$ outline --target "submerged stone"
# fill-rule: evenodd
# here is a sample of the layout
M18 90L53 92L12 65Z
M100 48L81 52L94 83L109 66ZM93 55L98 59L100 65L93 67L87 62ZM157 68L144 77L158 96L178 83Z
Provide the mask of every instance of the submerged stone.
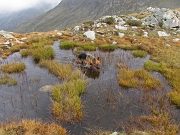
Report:
M44 92L51 92L53 87L52 85L46 85L42 87L39 89L39 91Z

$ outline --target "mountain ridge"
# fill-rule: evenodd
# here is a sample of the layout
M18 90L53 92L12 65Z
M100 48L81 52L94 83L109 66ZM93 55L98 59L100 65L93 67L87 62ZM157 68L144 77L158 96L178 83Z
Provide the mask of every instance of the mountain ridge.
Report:
M41 15L30 20L28 20L15 28L12 29L12 31L21 33L37 31L49 31L58 29L62 29L83 23L83 22L91 20L95 20L103 16L108 15L121 14L125 14L142 11L143 10L150 6L157 7L177 8L177 5L180 5L180 1L176 0L173 0L170 2L166 0L163 2L159 0L144 0L146 1L138 0L134 1L130 0L110 0L112 1L106 0L93 0L89 1L83 0L62 0L61 3L54 8L44 14Z

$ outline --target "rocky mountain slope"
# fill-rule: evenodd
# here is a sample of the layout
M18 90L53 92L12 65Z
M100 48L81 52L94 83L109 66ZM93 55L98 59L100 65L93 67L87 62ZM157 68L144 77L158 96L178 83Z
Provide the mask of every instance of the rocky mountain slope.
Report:
M46 31L58 29L62 29L67 27L71 27L86 21L93 20L97 19L105 15L121 14L125 14L142 11L143 10L150 6L155 7L160 7L175 8L179 6L180 5L180 1L178 0L171 0L173 1L164 0L163 2L160 0L134 0L136 1L130 0L93 0L89 1L85 0L62 0L62 1L58 6L46 13L42 15L27 21L23 23L17 27L13 29L12 30L16 32L21 32L42 31Z
M51 5L50 5L46 3L42 4L43 5L36 7L34 7L26 9L23 10L10 13L0 13L0 30L6 30L11 31L11 29L15 27L25 21L29 19L33 18L46 12L51 8Z

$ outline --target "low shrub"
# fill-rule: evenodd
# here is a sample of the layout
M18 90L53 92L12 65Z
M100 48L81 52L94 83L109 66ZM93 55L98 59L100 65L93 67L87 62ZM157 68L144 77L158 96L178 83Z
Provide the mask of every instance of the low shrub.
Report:
M131 26L141 26L142 24L142 22L137 20L127 20L126 23Z
M112 17L108 17L104 19L103 22L109 24L110 25L115 23L115 19Z

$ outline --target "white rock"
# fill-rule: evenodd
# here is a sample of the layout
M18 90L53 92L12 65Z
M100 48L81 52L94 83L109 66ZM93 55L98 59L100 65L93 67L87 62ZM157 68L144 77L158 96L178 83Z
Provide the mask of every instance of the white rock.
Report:
M142 36L147 37L148 37L148 32L145 32L144 30L144 35Z
M137 26L132 26L132 29L137 29Z
M117 41L116 43L115 41L111 44L116 45L117 45Z
M59 36L62 36L62 33L61 32L57 32L58 37Z
M23 41L26 40L28 39L26 37L19 39Z
M83 34L88 38L92 40L95 40L95 32L93 31L88 31Z
M102 24L101 23L97 23L96 26L98 28L102 27Z
M6 39L14 39L14 35L13 37L12 32L7 32L2 30L1 32L0 30L0 35L4 36Z
M3 43L5 45L7 45L12 44L8 41Z
M80 31L81 26L76 26L72 29L75 31Z
M127 22L123 21L118 22L119 25L123 25Z
M111 135L118 135L118 132L112 132L114 133L110 134Z
M118 34L120 38L124 37L125 34L123 33L118 33Z
M162 36L170 36L170 34L165 33L167 32L162 31L158 31L158 35L161 37Z
M167 44L166 43L166 47L171 47L171 45Z
M129 27L125 27L120 25L115 25L115 28L121 30L127 30L128 28Z
M22 42L17 39L14 40L16 40L16 44L17 43L23 44L25 42Z
M52 85L46 85L42 87L39 89L39 91L44 92L51 92L53 87Z
M180 41L180 38L177 38L173 39L173 42L176 42Z

